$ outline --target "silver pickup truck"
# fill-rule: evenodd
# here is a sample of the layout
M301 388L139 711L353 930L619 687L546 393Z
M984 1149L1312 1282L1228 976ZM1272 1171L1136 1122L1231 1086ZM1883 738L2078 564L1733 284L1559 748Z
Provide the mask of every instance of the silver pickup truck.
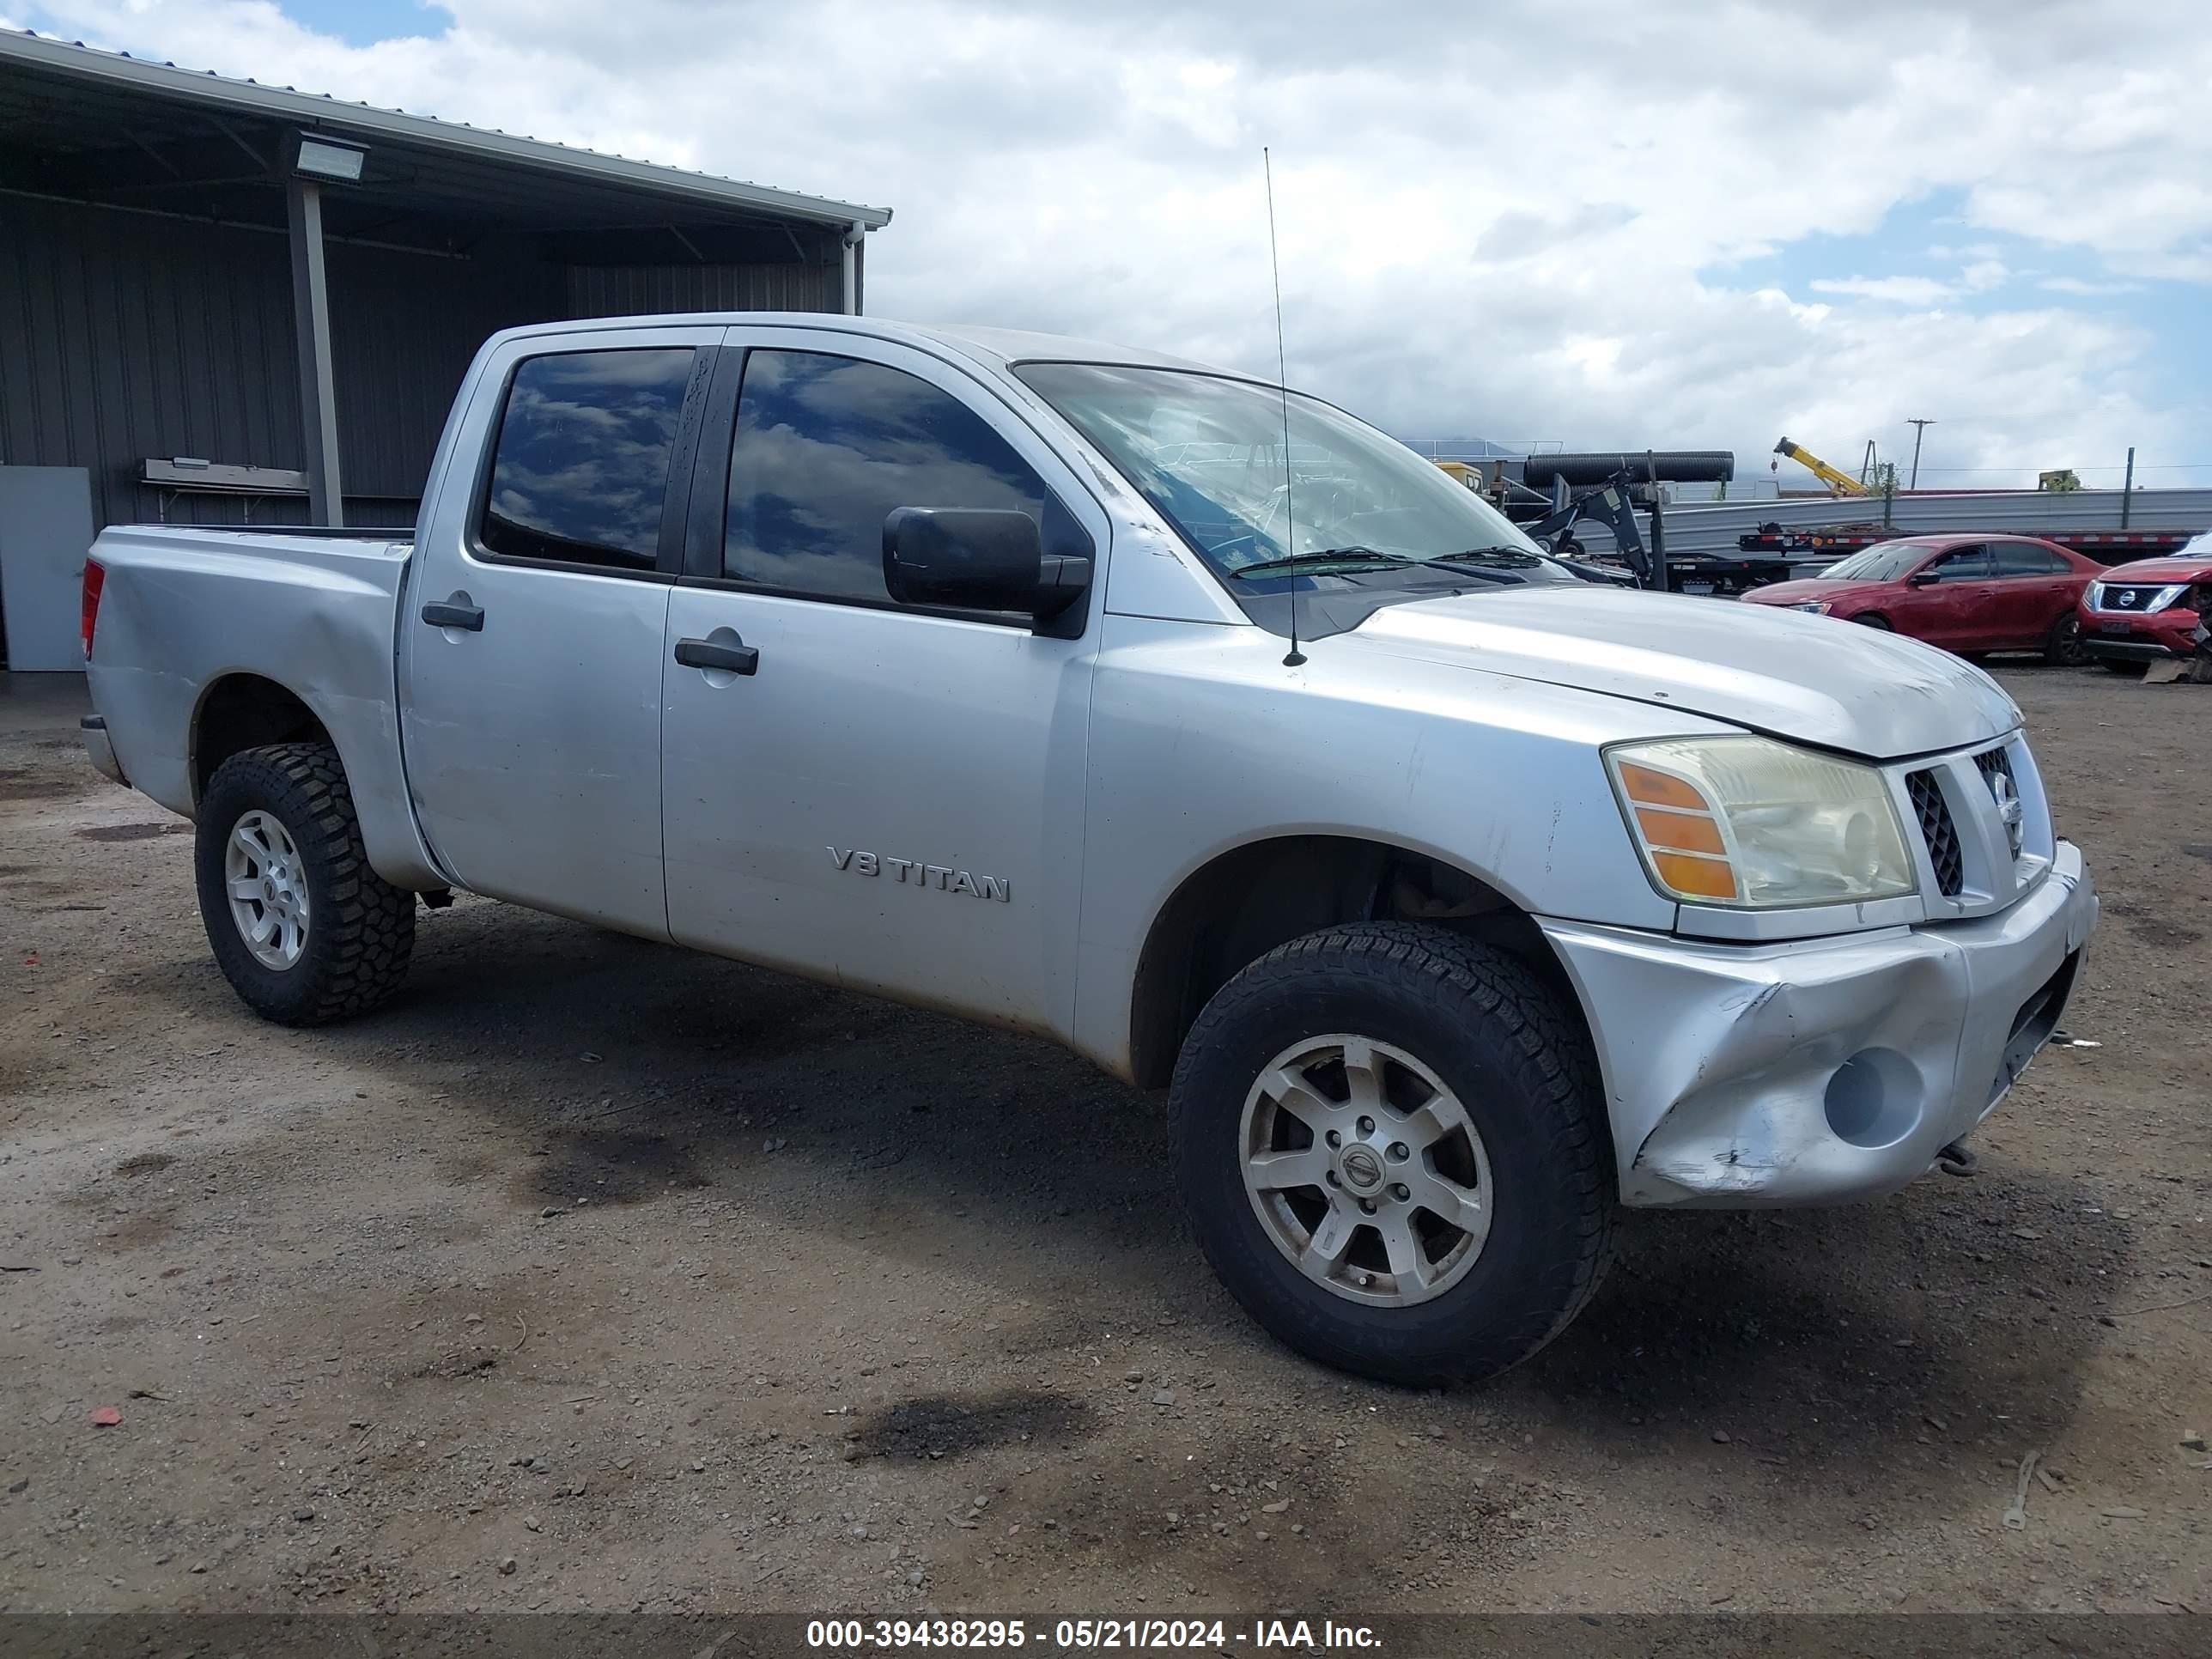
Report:
M1991 1110L2061 1018L2098 909L2080 852L2059 839L2017 707L1978 669L1911 641L1808 615L1619 589L1576 579L1437 467L1328 404L1189 362L1088 343L813 316L738 314L550 325L494 337L469 371L434 459L414 538L152 527L105 532L87 563L84 618L95 763L197 823L197 890L216 961L252 1009L298 1025L362 1013L399 984L422 903L466 891L1048 1036L1140 1086L1168 1086L1176 1173L1198 1243L1242 1304L1286 1343L1334 1365L1407 1382L1479 1378L1526 1358L1565 1326L1600 1281L1619 1206L1756 1206L1865 1200L1911 1182Z

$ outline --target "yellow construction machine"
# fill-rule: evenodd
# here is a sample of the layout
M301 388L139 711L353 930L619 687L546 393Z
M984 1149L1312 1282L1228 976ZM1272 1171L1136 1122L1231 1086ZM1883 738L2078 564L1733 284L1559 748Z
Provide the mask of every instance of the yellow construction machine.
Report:
M1872 493L1867 485L1821 459L1809 451L1784 436L1776 445L1773 453L1796 461L1814 474L1836 495L1864 496Z

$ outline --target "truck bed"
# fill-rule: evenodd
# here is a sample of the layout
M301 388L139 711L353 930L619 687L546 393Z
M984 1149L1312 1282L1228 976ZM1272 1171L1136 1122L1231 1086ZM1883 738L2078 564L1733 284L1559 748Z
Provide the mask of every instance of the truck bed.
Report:
M199 714L210 692L231 676L257 676L288 688L304 702L337 747L352 783L371 861L390 878L434 885L434 872L411 817L394 701L396 620L413 546L408 538L329 530L138 526L103 531L88 554L106 572L88 677L118 763L131 784L171 810L192 817L203 783L191 751Z

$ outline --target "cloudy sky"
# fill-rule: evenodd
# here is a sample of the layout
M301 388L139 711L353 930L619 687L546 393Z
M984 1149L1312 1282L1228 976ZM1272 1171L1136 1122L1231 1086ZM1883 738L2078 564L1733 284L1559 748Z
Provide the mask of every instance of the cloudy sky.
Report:
M1907 458L1912 416L1930 416L1923 485L2023 484L2050 465L2112 486L2131 443L2142 483L2212 485L2212 7L2201 1L1859 0L1849 6L1613 0L1426 7L1336 2L989 0L0 0L7 22L157 58L895 209L869 250L869 309L915 320L988 322L1114 338L1264 372L1274 363L1260 148L1273 147L1291 377L1404 435L1565 441L1568 447L1730 447L1749 477L1783 432L1855 471L1867 440Z

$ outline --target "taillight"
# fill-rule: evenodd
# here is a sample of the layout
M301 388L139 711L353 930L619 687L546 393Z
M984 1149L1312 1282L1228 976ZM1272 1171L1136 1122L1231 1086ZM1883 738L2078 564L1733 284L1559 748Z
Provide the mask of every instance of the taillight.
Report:
M104 586L105 570L100 564L88 558L83 568L82 585L81 634L83 653L88 661L92 658L98 611Z

